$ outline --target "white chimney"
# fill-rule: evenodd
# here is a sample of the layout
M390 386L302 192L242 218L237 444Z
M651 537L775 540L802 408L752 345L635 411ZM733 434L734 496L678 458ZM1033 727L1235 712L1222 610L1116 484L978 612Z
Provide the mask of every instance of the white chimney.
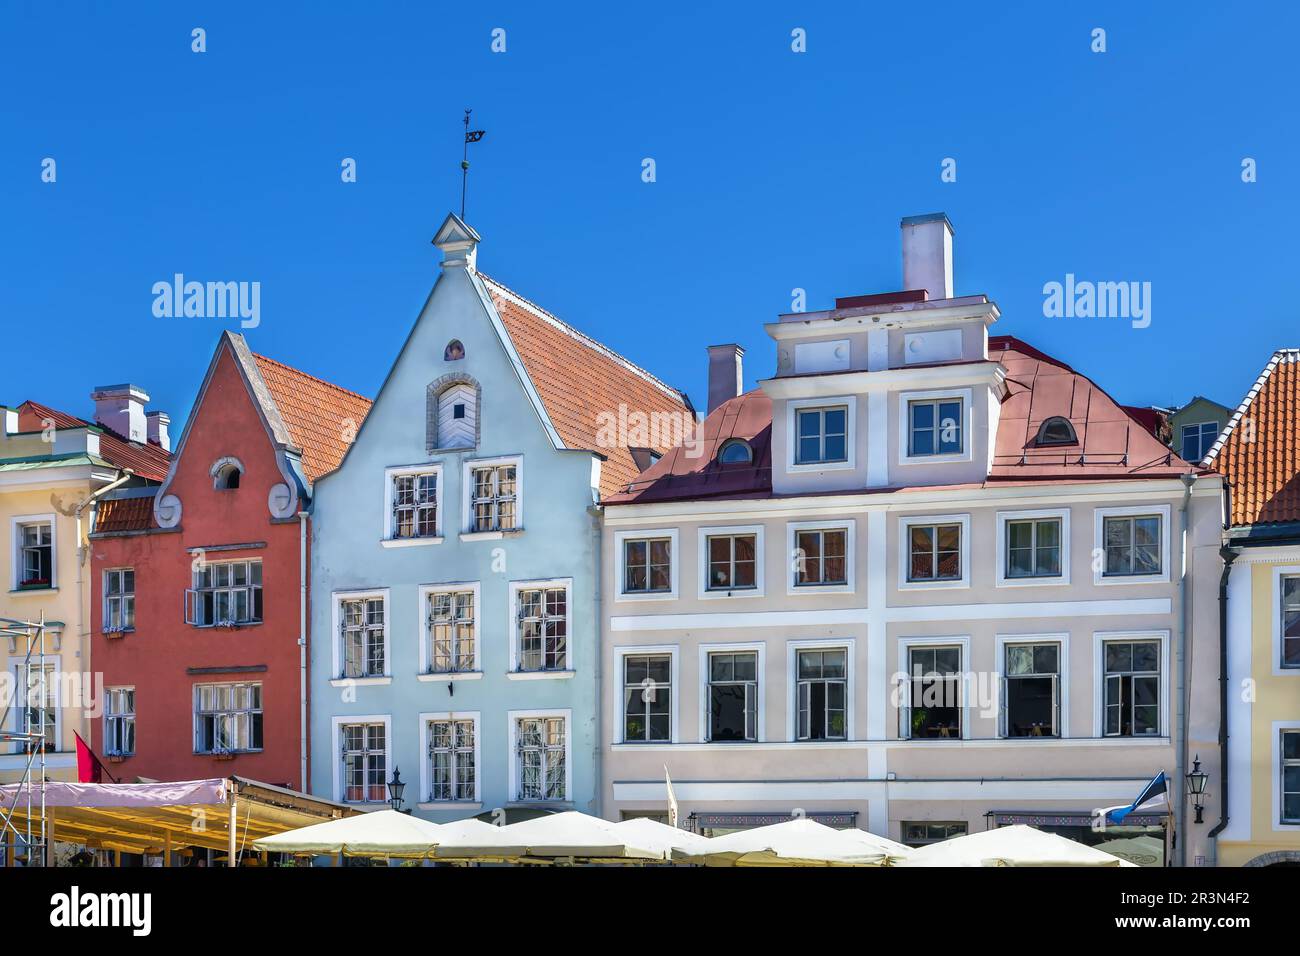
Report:
M96 387L90 396L95 403L95 421L116 434L130 441L144 443L147 439L147 427L144 406L149 400L149 396L139 387L129 384Z
M953 227L944 212L921 215L901 219L903 271L903 289L908 290L926 290L929 300L953 298L953 276L952 249Z
M149 442L156 444L164 451L170 451L170 441L168 429L170 419L167 413L160 411L146 412L147 436Z
M16 409L12 409L5 406L0 406L0 424L2 424L4 436L14 435L18 433L19 425L18 413Z
M742 357L745 351L738 344L729 344L709 346L708 394L707 413L711 413L724 402L741 394L743 387Z

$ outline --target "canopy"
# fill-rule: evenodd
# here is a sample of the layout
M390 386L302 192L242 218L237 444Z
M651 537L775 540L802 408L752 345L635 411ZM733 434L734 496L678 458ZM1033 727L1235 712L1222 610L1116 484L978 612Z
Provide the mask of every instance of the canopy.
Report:
M808 819L795 819L783 823L741 831L706 840L703 846L693 851L674 851L673 858L679 861L714 866L857 866L888 865L906 858L912 852L905 846L857 829L838 830Z
M502 827L487 826L487 831L473 831L457 837L446 834L437 847L434 856L441 859L509 860L531 859L580 858L585 860L664 861L671 851L661 836L653 838L628 830L620 831L617 825L579 812L569 811L536 818Z
M633 818L611 825L625 840L662 852L665 859L671 859L674 851L692 851L702 848L708 839L686 830L668 825L649 818Z
M313 825L257 840L253 845L258 850L300 854L360 856L383 856L409 858L423 858L430 854L442 828L423 819L389 809L384 809Z
M1135 865L1113 855L1066 838L1025 825L1013 825L957 837L913 851L903 865L916 866L976 867L981 866L1103 866L1114 867Z

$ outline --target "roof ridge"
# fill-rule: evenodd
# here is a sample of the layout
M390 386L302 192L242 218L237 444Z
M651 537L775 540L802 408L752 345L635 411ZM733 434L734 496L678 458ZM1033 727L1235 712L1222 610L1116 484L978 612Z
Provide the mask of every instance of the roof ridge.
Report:
M1217 457L1233 431L1264 386L1277 366L1283 362L1300 361L1300 348L1283 348L1275 350L1254 383L1248 391L1209 451L1202 460L1201 464L1208 467Z
M492 286L541 318L577 340L612 359L673 397L681 399L685 394L602 343L561 319L541 306L518 293L479 270L478 275L487 283Z
M258 353L252 353L255 360L264 361L306 378L310 379L332 389L343 392L373 405L373 400L362 394L330 381L324 379L283 362Z

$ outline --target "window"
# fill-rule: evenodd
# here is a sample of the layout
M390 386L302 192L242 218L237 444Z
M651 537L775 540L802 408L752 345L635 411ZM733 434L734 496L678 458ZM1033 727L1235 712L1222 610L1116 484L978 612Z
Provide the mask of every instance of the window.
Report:
M722 591L757 589L757 535L753 533L727 535L711 535L706 537L707 557L707 590Z
M1281 824L1300 824L1300 730L1289 729L1281 731Z
M469 530L473 532L491 532L517 530L517 484L518 464L512 463L470 468L472 497Z
M566 739L566 719L559 716L517 717L516 728L516 754L518 762L518 776L517 799L524 801L564 801L567 797Z
M1201 462L1209 452L1217 438L1221 428L1217 421L1182 425L1180 439L1180 455L1184 460L1194 464Z
M195 711L195 752L214 754L261 750L263 745L262 687L260 683L199 684L194 687Z
M106 570L104 577L104 596L103 631L109 633L133 630L135 601L133 568Z
M568 586L523 587L517 591L517 645L516 662L518 671L565 671L568 664L567 648L568 626Z
M476 418L479 390L476 383L462 381L448 386L437 395L437 446L444 449L473 448L477 443L477 431Z
M386 674L386 649L385 602L382 595L343 599L340 603L342 662L341 678L365 678L380 677Z
M672 590L671 559L671 537L624 538L623 543L624 575L623 588L625 594L638 594L668 593Z
M708 740L712 742L735 741L753 741L757 739L757 704L758 654L753 651L738 652L716 652L708 654Z
M465 358L465 350L461 341L457 339L453 339L449 341L444 350L444 361L448 362L459 361Z
M438 517L438 492L439 473L436 469L431 471L399 473L392 476L390 538L403 539L408 538L435 537L439 534Z
M946 524L907 524L906 528L909 545L908 582L957 581L963 579L962 562L962 525L958 523Z
M918 848L967 834L967 824L963 822L912 822L905 821L901 823L902 842L909 847Z
M433 719L428 722L430 792L427 797L431 802L454 801L472 801L476 799L475 723L473 719Z
M671 740L671 699L673 691L671 677L671 657L666 654L625 654L623 658L624 742L666 742Z
M1145 515L1107 516L1103 518L1105 562L1104 577L1126 576L1162 575L1162 516L1158 514Z
M429 673L469 672L476 670L476 639L475 590L446 590L429 592L427 596L427 622L429 646Z
M744 439L731 439L724 443L718 455L718 461L722 464L747 464L752 462L752 449Z
M44 664L14 664L16 692L20 695L10 710L14 715L13 725L18 733L36 735L33 739L19 741L14 744L13 753L31 753L42 748L46 753L59 752L59 736L57 696L58 673L53 662ZM4 709L0 709L0 716L4 716Z
M795 587L848 585L848 532L846 528L828 529L799 529L795 531Z
M1064 445L1077 444L1077 437L1072 424L1067 418L1060 416L1054 416L1045 420L1040 426L1035 443L1039 446Z
M846 462L848 458L847 431L848 411L846 406L818 408L798 408L795 413L796 427L796 464L813 464Z
M1058 517L1033 519L1011 520L1006 522L1006 561L1004 573L1006 578L1060 577L1062 573L1062 520Z
M373 802L383 802L387 800L386 774L386 726L383 722L345 724L341 726L342 749L343 801L352 803Z
M1104 643L1104 736L1159 736L1161 730L1161 646L1159 641L1108 641Z
M232 460L224 459L215 466L212 472L214 483L214 490L235 490L239 488L242 472L240 465Z
M18 525L20 556L18 567L19 572L17 584L18 589L39 589L54 587L53 534L51 520Z
M262 578L262 562L258 560L218 563L201 563L193 573L194 587L186 592L186 622L199 627L228 627L261 622L263 611Z
M1300 576L1286 575L1280 577L1281 593L1281 667L1286 668L1300 668Z
M962 738L961 664L962 646L925 646L907 647L908 670L902 698L900 738Z
M108 688L106 694L105 706L104 747L105 754L111 756L127 756L135 753L135 688Z
M846 665L847 653L844 648L801 650L797 652L796 690L798 714L797 740L845 740L847 735L847 680Z
M1059 737L1060 693L1060 666L1061 644L1046 643L1006 643L1004 650L1004 667L1002 681L1002 732L1004 737Z
M963 402L958 398L910 401L908 405L908 457L916 457L962 454L964 449L963 438Z

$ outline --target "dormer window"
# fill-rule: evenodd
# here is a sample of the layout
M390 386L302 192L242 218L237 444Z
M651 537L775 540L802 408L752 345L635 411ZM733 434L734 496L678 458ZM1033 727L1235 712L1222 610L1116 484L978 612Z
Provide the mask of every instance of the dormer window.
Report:
M744 439L730 439L723 444L718 455L719 464L747 464L752 462L753 455L751 446Z
M1068 445L1077 444L1077 437L1072 424L1067 418L1060 416L1054 416L1045 420L1040 426L1036 440L1037 446Z
M480 391L477 382L462 374L446 375L429 385L427 401L427 451L475 448L478 442L477 412L480 404Z
M213 486L215 490L234 490L239 488L243 469L241 463L236 459L228 457L221 459L212 466L211 473L213 480Z

